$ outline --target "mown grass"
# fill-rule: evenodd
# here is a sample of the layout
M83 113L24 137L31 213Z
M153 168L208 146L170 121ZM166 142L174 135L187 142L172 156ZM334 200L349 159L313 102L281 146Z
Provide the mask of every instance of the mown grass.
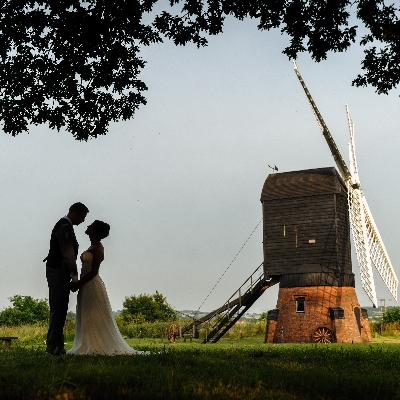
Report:
M244 325L215 344L201 345L201 339L185 342L181 339L175 344L170 344L163 335L146 338L138 337L126 338L127 342L135 349L152 351L149 356L68 356L57 358L45 356L44 340L47 327L42 325L10 328L0 327L0 336L18 336L20 340L13 342L11 349L0 349L0 399L224 399L400 399L400 340L393 337L377 336L371 344L294 345L284 344L264 344L262 335L254 336L255 327L248 327L249 336L241 338L240 332L247 332ZM73 326L67 326L65 333L67 349L73 345Z
M220 343L204 345L180 341L174 346L144 338L139 346L136 339L131 339L134 348L151 350L153 354L146 356L68 356L57 358L44 356L44 345L33 345L19 346L15 344L10 350L0 350L0 399L7 399L166 399L381 399L398 399L400 395L400 345L395 344L327 345L262 345L262 338L241 340L225 339Z

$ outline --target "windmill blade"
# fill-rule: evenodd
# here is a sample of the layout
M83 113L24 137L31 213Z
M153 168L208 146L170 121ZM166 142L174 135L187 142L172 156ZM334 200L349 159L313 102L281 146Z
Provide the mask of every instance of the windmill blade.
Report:
M360 183L355 152L354 125L346 104L346 110L349 124L350 136L351 140L349 144L350 164L350 171L346 164L305 83L297 67L295 60L293 60L294 70L304 90L318 124L320 127L333 156L339 171L348 188L348 193L349 215L354 242L361 275L362 286L373 304L376 308L377 300L372 269L372 265L376 268L393 297L397 300L397 294L398 280L391 264L390 260L363 193Z
M348 145L349 149L350 168L351 178L347 181L348 191L348 197L350 224L358 262L360 269L362 287L375 307L377 306L377 298L373 275L369 242L367 232L364 208L362 202L363 193L361 191L355 152L354 125L347 104L346 109L351 140Z
M349 170L334 140L313 99L299 71L296 63L293 58L294 70L301 84L309 102L315 117L320 128L331 151L333 157L341 175L343 180L347 181L351 175Z
M304 90L318 124L320 127L333 156L340 173L347 186L348 190L349 218L358 261L360 270L362 286L373 304L376 308L377 302L377 298L372 270L372 266L366 233L365 219L363 215L363 208L361 204L361 196L357 179L352 173L356 168L353 124L347 108L347 114L349 121L350 133L352 140L349 145L351 165L351 170L349 170L341 154L312 97L298 69L295 61L293 61L295 72Z
M356 159L355 148L354 125L347 104L346 109L348 120L350 134L349 151L351 178L348 182L349 212L353 237L356 249L357 259L360 267L362 286L376 308L377 302L372 271L372 265L374 266L383 280L389 291L397 302L397 294L398 280L380 235L373 218L360 184Z
M398 280L381 237L377 228L366 200L364 196L362 196L362 202L365 218L366 232L370 253L371 261L381 277L393 297L397 301L397 296Z
M349 150L350 168L350 172L352 177L353 183L354 184L360 184L358 173L358 169L356 159L355 149L354 128L354 124L352 119L350 115L348 106L346 103L346 113L347 115L350 134Z
M362 287L371 301L375 308L377 305L377 299L373 275L369 241L367 233L366 221L362 199L360 190L357 186L352 184L352 180L347 180L348 192L349 215L352 234L356 251L357 260L359 265L361 278Z

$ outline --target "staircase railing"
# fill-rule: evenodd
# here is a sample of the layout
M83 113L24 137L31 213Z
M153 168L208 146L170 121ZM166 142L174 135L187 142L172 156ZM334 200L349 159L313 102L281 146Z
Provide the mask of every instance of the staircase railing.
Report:
M180 335L193 330L193 336L198 338L198 332L197 327L203 323L207 323L206 332L206 337L202 343L207 343L211 341L214 343L218 341L233 325L254 303L264 292L265 290L279 281L278 279L265 278L264 270L262 262L256 269L234 293L229 298L221 307L204 316L181 328Z

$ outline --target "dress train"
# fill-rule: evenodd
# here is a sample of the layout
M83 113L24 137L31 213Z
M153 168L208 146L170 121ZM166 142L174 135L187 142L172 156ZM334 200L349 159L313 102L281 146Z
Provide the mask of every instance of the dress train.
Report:
M96 275L93 279L83 285L79 291L77 300L75 336L73 347L66 354L91 355L118 355L125 354L129 355L144 354L148 354L151 352L134 350L126 342L123 338L119 330L112 312L105 286L99 275ZM86 251L81 255L82 265L81 277L88 273L91 269L93 255L90 251Z

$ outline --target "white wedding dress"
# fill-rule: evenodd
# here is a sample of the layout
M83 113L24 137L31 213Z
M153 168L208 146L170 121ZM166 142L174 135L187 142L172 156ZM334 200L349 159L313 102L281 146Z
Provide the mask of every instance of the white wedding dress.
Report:
M139 351L132 349L123 339L115 321L107 294L105 286L99 275L96 275L93 279L83 285L80 289L77 298L76 318L75 337L73 346L66 354L91 355L117 355L126 354L130 355L139 354L149 354L149 352ZM81 278L91 270L92 266L93 254L89 251L84 251L81 256L82 265Z

